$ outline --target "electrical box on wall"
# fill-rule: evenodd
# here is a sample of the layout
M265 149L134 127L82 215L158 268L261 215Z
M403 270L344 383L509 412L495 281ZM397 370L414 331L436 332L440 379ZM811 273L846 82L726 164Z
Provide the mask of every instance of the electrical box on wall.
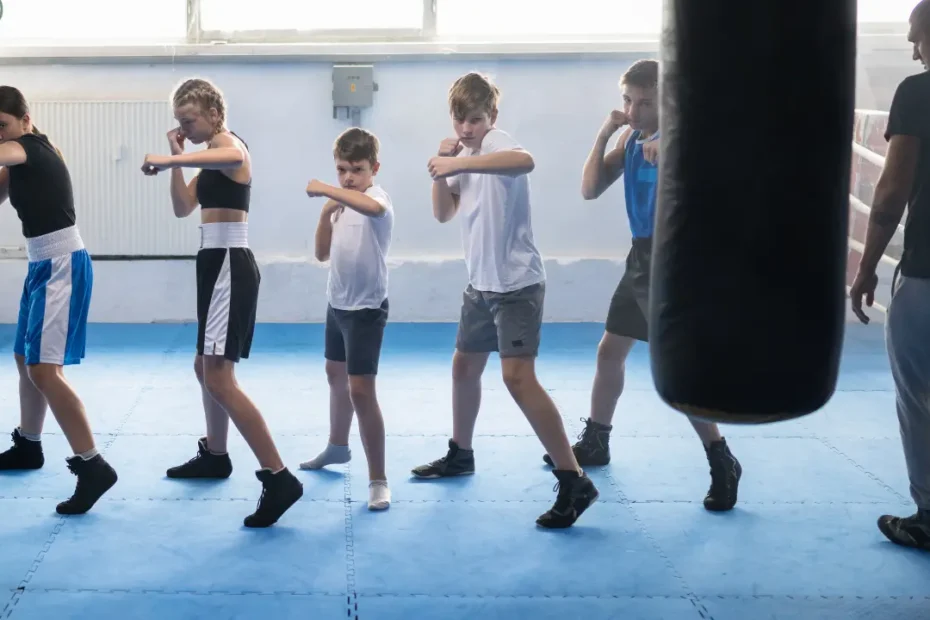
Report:
M373 93L377 90L377 86L374 82L373 75L373 65L333 65L333 101L334 111L339 108L357 109L371 107L373 103Z

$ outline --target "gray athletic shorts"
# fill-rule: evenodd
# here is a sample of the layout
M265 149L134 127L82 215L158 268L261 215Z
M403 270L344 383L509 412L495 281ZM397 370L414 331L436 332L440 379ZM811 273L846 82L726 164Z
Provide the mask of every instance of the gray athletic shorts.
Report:
M455 347L463 353L486 353L498 351L501 357L537 356L539 348L545 291L545 283L539 283L512 292L502 293L479 291L469 285L463 295L463 302Z

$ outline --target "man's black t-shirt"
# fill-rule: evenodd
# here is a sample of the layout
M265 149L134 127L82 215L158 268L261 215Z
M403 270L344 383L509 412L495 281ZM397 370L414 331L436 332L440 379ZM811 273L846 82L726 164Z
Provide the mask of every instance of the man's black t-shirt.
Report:
M905 224L904 249L900 266L902 275L906 277L930 278L930 71L906 78L899 86L892 101L885 138L890 141L894 135L911 136L920 139L920 148L916 174L908 203L908 213Z

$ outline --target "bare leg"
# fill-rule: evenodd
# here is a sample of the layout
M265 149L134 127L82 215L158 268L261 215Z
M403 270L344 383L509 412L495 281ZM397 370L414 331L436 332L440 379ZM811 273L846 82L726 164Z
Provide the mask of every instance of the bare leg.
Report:
M453 376L453 440L462 450L471 450L474 431L481 400L481 378L489 357L489 353L466 353L456 350L453 356L452 372Z
M203 356L204 385L211 396L227 413L252 450L262 468L277 472L285 467L263 418L260 412L240 387L235 377L233 361L217 356Z
M383 417L377 400L375 387L376 379L375 375L354 375L349 377L349 384L351 400L358 418L360 432L368 463L369 473L369 479L374 481L387 479L385 469L385 431Z
M716 423L712 423L699 420L695 418L689 418L691 424L701 439L705 447L709 447L714 443L722 440L722 436Z
M326 372L330 390L329 402L330 414L330 430L329 443L336 446L347 446L352 425L354 410L353 401L350 395L350 379L347 373L346 363L326 360Z
M28 377L45 398L57 421L68 441L74 454L82 455L94 450L95 444L82 402L64 376L62 366L41 363L27 367Z
M226 411L210 394L206 387L204 379L204 367L203 356L197 355L194 362L195 374L201 387L206 423L207 447L209 451L215 454L226 454L228 450L228 439L229 417Z
M606 426L611 425L617 404L624 388L625 376L625 361L635 342L632 338L612 334L605 332L598 346L596 370L592 391L590 420Z
M19 375L19 391L21 414L20 430L27 435L40 435L43 430L48 404L46 398L30 379L24 356L14 355Z
M346 363L327 360L325 367L330 390L329 397L330 430L328 445L314 458L300 464L300 469L311 470L320 469L329 465L335 465L347 463L351 460L351 452L348 446L350 433L354 414L354 410L349 391L349 380Z
M581 469L575 457L565 431L561 416L555 404L538 381L535 371L535 357L506 357L501 359L504 383L530 423L554 463L555 469L565 471L575 471L581 473Z

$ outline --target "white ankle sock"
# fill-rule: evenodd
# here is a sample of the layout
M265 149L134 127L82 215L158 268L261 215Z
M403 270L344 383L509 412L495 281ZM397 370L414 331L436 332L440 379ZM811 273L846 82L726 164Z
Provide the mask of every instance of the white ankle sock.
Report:
M369 510L385 510L390 506L391 500L391 493L387 481L383 480L372 480L369 485L369 502L368 504Z
M78 455L85 461L90 460L99 454L97 447L92 449L86 452L82 453Z
M18 432L20 436L28 440L35 442L41 442L41 434L32 434L24 433L21 428L17 428Z
M328 465L348 463L351 459L351 451L348 446L339 446L328 443L324 451L309 461L300 464L300 469L305 470L309 470L320 469Z

